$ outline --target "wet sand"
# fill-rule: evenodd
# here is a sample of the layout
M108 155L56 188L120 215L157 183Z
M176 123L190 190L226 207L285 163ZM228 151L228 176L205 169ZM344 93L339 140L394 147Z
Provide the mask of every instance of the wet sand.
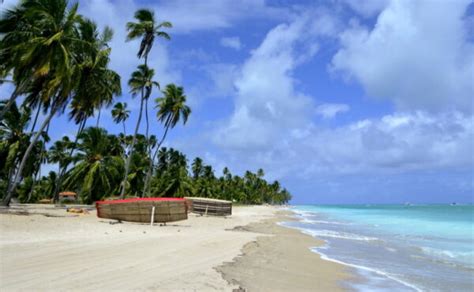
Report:
M224 264L216 269L222 273L224 278L231 283L239 286L242 290L249 291L340 291L345 289L341 286L341 281L346 280L350 277L344 266L321 259L319 255L311 252L310 248L324 243L298 231L277 225L277 222L293 220L287 216L289 212L279 212L275 217L264 221L237 228L239 230L245 230L262 234L257 240L246 244L243 249L242 254L231 262Z

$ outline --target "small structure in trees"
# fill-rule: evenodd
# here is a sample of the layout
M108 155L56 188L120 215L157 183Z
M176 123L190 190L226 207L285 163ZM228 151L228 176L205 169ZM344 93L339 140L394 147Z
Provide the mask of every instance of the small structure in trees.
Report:
M77 195L75 192L65 191L60 193L59 194L59 201L60 203L67 202L77 202Z

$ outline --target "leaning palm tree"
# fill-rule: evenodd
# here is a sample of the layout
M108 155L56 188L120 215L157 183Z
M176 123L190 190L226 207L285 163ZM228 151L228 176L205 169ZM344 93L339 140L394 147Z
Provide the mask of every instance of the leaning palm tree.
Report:
M145 65L139 65L137 70L133 72L131 77L128 82L128 84L131 89L132 96L136 96L141 93L140 106L139 113L129 153L126 161L125 168L125 174L122 183L120 195L122 199L125 195L125 192L127 184L127 180L131 161L137 137L138 132L142 118L144 101L151 95L152 89L155 86L159 88L158 82L152 80L154 74L154 70L149 68Z
M67 0L23 0L18 6L2 15L0 22L0 32L3 36L0 57L0 63L4 64L5 71L12 71L13 80L16 87L7 105L0 114L0 118L19 95L27 93L32 86L41 88L41 99L55 99L54 103L49 103L52 107L51 111L56 112L62 105L61 100L67 98L71 84L71 72L72 51L76 42L76 25L80 17L77 13L78 7L77 3L70 6Z
M130 112L131 111L127 109L127 102L123 103L119 102L114 105L114 106L111 112L114 122L118 124L118 123L122 123L124 135L126 135L126 128L125 121L129 118Z
M115 95L121 95L121 83L120 76L114 71L108 68L111 50L108 46L108 42L112 39L113 33L111 29L106 27L100 35L97 26L93 21L86 19L81 19L78 30L81 42L76 59L79 64L76 71L77 85L73 95L70 107L69 118L79 125L75 141L84 128L88 119L93 115L95 110L100 110L101 106L111 104Z
M80 109L77 113L71 112L70 118L75 117L77 123L80 118L86 119L92 115L95 110L98 111L97 124L98 128L101 110L103 106L110 106L113 102L114 96L121 94L121 78L116 72L108 68L110 61L111 48L107 44L112 40L113 32L109 27L105 27L101 34L99 32L97 26L93 21L86 19L81 19L79 26L79 33L82 43L78 51L79 53L77 57L78 61L81 65L78 69L77 75L78 77L78 86L72 101L80 105ZM81 114L86 116L81 118Z
M181 119L185 125L191 112L190 107L186 105L186 96L184 93L183 87L176 86L175 84L168 84L163 92L164 97L158 98L156 100L158 110L157 117L160 122L164 124L165 130L161 140L159 142L156 147L155 152L151 160L145 182L145 186L143 192L143 196L145 196L148 190L154 162L161 146L165 139L170 128L174 128Z
M6 46L2 45L0 59L4 58L3 52L15 61L12 66L14 80L28 80L28 90L27 105L40 101L43 109L47 114L41 126L31 140L30 144L22 159L17 173L3 201L3 205L8 205L12 195L21 177L22 170L36 142L41 134L49 124L53 116L64 109L74 92L79 92L83 87L81 81L84 65L81 55L85 48L94 46L82 37L79 25L84 19L77 13L78 4L69 5L68 0L25 0L19 3L19 10L24 12L21 17L19 32L11 33L11 41ZM96 84L101 84L102 80L96 80ZM106 68L107 64L103 64L101 68ZM0 22L0 30L3 28ZM20 78L15 76L25 76Z
M74 87L73 76L73 56L77 41L76 26L80 18L77 13L78 5L74 4L69 9L67 0L26 0L21 2L17 8L16 19L0 19L0 32L5 33L3 20L9 23L6 27L11 28L16 21L19 25L18 31L13 30L7 31L3 41L7 38L8 42L2 45L1 58L10 57L14 62L11 66L14 78L18 88L22 88L26 82L36 89L34 93L34 100L41 100L43 107L49 106L49 112L38 131L32 138L18 168L16 175L1 204L8 206L12 195L18 184L29 156L38 139L53 117L67 102Z

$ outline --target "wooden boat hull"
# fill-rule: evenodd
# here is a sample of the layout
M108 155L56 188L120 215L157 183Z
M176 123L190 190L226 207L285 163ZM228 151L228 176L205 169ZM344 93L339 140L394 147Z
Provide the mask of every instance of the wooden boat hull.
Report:
M138 198L136 199L114 200L96 202L97 215L99 218L112 219L132 222L151 223L152 217L152 211L154 206L153 223L162 223L178 221L187 219L187 207L185 199L175 198Z
M191 212L203 215L222 216L230 216L232 213L232 202L230 201L213 199L196 197L185 197L188 203L188 207L191 211Z

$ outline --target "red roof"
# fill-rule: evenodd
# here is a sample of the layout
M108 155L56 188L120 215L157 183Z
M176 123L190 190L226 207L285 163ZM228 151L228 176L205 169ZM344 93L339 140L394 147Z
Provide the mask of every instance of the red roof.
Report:
M136 198L117 200L113 200L97 201L96 203L97 205L102 204L109 204L126 203L144 201L185 201L185 199L181 198L167 198L161 197L163 198Z

